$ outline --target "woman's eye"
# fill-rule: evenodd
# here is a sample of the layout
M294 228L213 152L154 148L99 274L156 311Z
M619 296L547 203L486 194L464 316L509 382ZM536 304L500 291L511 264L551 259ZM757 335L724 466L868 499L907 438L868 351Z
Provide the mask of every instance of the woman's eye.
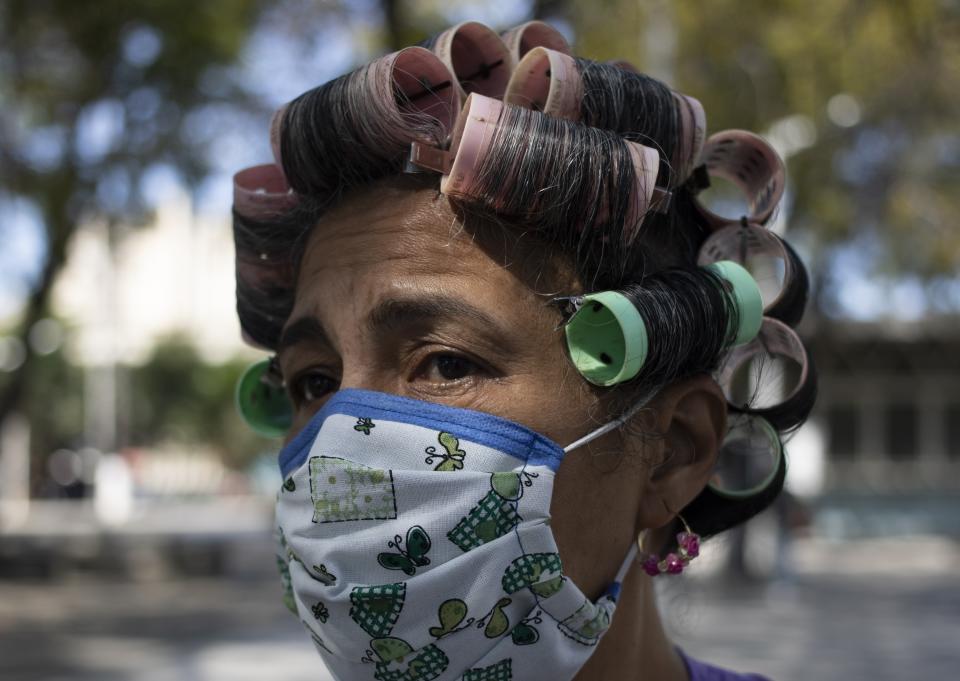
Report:
M480 368L476 363L462 356L448 354L446 355L437 355L428 359L424 376L429 380L436 382L453 381L461 379L478 372Z
M337 383L329 377L321 373L314 371L309 371L301 375L294 380L292 387L292 397L297 404L304 405L323 397L337 388Z

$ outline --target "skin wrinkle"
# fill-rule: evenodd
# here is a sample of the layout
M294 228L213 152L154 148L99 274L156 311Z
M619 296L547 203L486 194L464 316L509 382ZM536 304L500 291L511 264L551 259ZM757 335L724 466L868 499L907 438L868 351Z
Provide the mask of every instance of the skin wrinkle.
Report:
M459 215L431 189L410 190L389 179L344 201L318 224L305 245L291 319L313 318L326 330L331 348L310 348L310 341L291 346L279 357L284 377L335 357L341 368L342 386L371 389L492 413L523 424L562 444L569 443L607 420L612 405L578 375L565 355L560 312L546 301L556 291L575 292L579 286L569 266L566 271L531 238L509 234L472 216ZM651 466L664 458L669 423L662 421L670 406L646 408L631 428L609 434L565 457L557 474L551 506L552 526L566 575L591 598L597 598L606 588L642 526L659 527L670 519L662 516L667 496L677 497L668 476L663 483L652 483ZM625 663L665 681L685 680L684 668L663 633L647 576L635 568L629 575L613 626L576 681L620 680ZM499 354L484 348L483 335L465 321L431 319L423 328L394 319L395 334L372 333L366 322L374 308L388 298L457 297L495 319L497 328L482 330L501 339ZM433 345L465 351L494 366L494 373L439 385L409 370L398 350L422 335ZM323 403L319 400L294 419L293 435ZM681 477L690 497L703 486L690 475ZM681 508L685 500L678 497L668 505ZM650 431L665 433L661 438L647 438Z

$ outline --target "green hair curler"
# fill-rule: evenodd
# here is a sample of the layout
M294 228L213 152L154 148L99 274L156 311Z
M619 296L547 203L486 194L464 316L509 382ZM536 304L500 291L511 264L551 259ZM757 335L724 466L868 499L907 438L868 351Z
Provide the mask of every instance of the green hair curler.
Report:
M768 421L760 417L752 416L737 423L731 428L720 447L714 474L708 486L714 493L730 499L745 499L755 496L769 487L781 472L781 467L785 465L783 447L777 431Z
M566 341L572 362L588 382L601 386L610 386L629 380L638 374L648 354L648 337L645 323L633 303L621 293L614 291L605 291L584 296L578 310L574 313L565 326Z
M267 359L256 363L247 368L237 382L235 393L235 402L239 414L252 430L261 435L273 438L283 437L292 424L293 413L290 401L283 387L271 379L272 369L272 360Z
M565 325L566 342L571 360L583 377L592 384L607 387L630 380L638 374L648 356L649 338L645 321L631 300L618 291L605 291L584 296L578 300L578 306ZM758 333L762 322L763 304L759 287L749 272L734 261L719 261L707 267L723 279L738 309L739 324L734 343L740 345L751 341Z
M733 297L738 309L739 325L733 345L740 345L748 342L755 338L760 329L763 315L763 302L759 286L753 277L744 267L733 261L725 260L708 265L707 268L713 271L730 284L730 292Z

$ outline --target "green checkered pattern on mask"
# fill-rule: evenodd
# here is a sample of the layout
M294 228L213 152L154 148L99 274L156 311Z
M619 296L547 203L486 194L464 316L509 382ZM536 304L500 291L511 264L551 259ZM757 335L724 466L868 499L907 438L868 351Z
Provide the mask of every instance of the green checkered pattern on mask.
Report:
M447 534L448 539L466 552L505 535L513 529L522 519L514 508L515 503L504 499L492 490Z
M431 644L418 651L410 661L405 669L390 669L391 663L377 663L374 676L377 681L429 681L441 675L446 669L449 664L449 660L444 652L435 645Z
M364 631L376 638L389 636L398 618L404 603L406 587L405 583L396 583L367 587L357 587L352 590L350 596L351 603L350 616Z
M505 593L512 594L522 589L549 579L548 575L555 577L561 574L561 563L558 553L536 553L534 554L526 554L514 560L504 573L501 584Z

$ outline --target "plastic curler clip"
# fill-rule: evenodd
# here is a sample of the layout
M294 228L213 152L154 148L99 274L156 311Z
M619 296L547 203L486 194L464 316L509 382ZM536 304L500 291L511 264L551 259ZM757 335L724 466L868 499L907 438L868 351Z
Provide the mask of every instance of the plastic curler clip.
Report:
M416 142L412 142L404 172L409 173L434 172L444 175L448 175L452 165L453 159L450 153L442 149Z
M645 323L638 310L627 297L617 291L605 291L573 299L577 308L565 325L566 342L571 360L582 376L590 383L601 386L611 386L631 379L638 374L647 357L649 344Z
M653 190L650 208L655 212L663 214L668 213L672 201L673 195L672 191L660 186L656 186Z
M257 433L264 436L274 438L282 437L291 426L293 413L291 404L284 389L275 358L259 361L252 365L242 374L237 383L235 393L235 404L240 415L250 428Z
M700 164L695 167L685 184L689 192L695 195L711 186L710 177L706 165Z

